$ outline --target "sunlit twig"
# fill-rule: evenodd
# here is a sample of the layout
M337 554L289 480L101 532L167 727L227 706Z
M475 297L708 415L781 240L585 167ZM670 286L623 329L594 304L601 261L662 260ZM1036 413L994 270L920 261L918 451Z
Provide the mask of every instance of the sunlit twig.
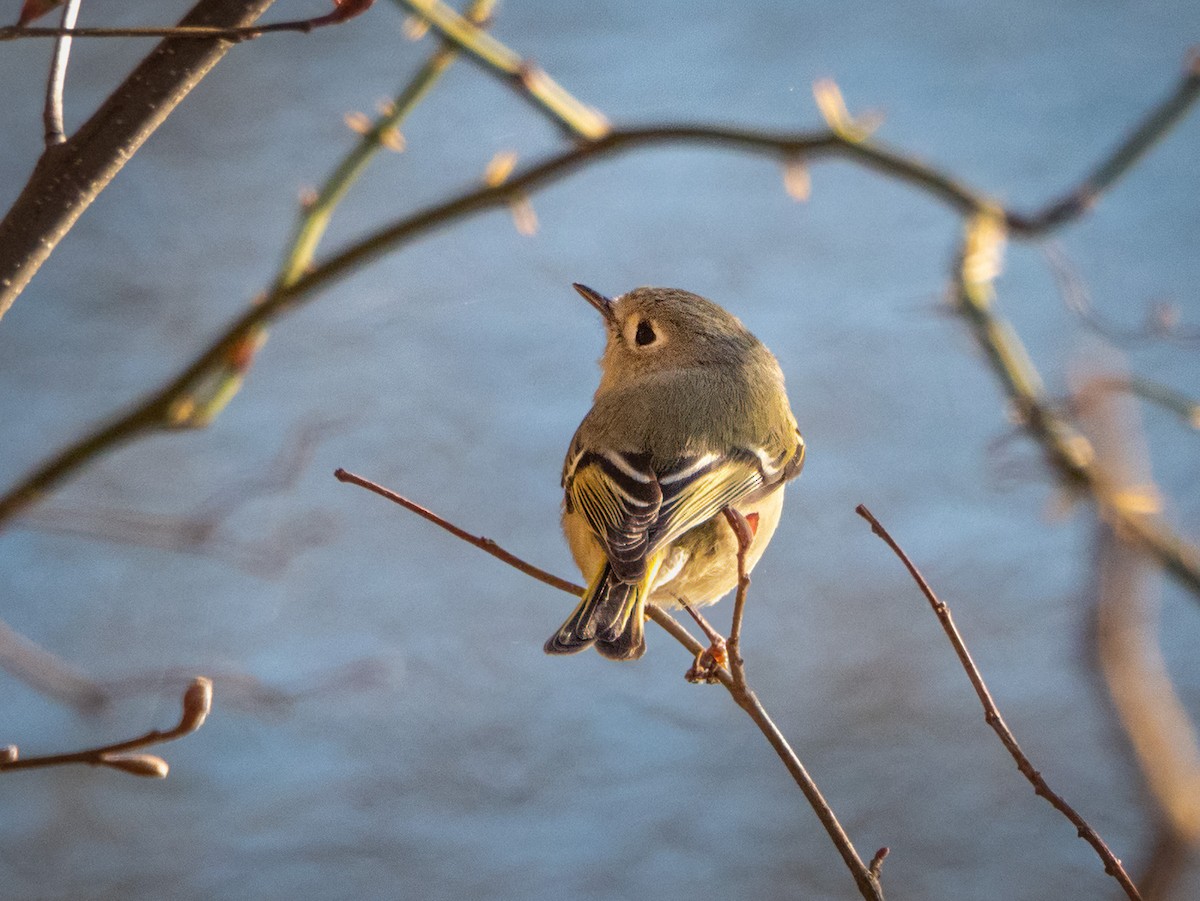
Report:
M196 676L182 696L182 713L179 723L170 730L152 730L134 739L75 752L34 757L20 757L16 745L0 747L0 772L75 764L105 767L144 777L165 778L170 770L166 761L156 755L135 752L141 749L175 740L194 732L202 726L211 709L212 697L212 681L205 677Z
M1105 871L1117 881L1130 899L1140 901L1141 896L1119 860L1095 830L1060 796L1053 791L1039 771L1034 768L1001 715L954 622L948 606L937 597L913 562L882 525L864 505L859 505L855 511L870 524L873 532L887 544L904 565L937 616L975 690L985 713L985 720L997 735L1016 763L1019 770L1034 787L1036 794L1043 797L1075 826L1080 837L1092 845L1104 865Z
M869 901L883 901L883 892L878 870L887 851L881 848L870 865L864 863L816 784L743 677L739 683L727 668L716 666L713 675L728 690L735 701L752 719L781 759L813 809L851 873L862 896ZM508 552L491 539L471 534L424 507L363 477L339 468L334 475L340 481L357 485L396 503L534 579L578 598L584 592L584 588L545 571ZM675 638L696 657L705 649L671 615L657 605L647 604L646 614ZM739 569L744 573L744 553Z
M63 97L72 37L66 33L57 38L53 51L43 117L44 125L44 140L47 147L65 142L63 108ZM81 0L66 0L62 14L61 27L65 30L73 29L77 18Z

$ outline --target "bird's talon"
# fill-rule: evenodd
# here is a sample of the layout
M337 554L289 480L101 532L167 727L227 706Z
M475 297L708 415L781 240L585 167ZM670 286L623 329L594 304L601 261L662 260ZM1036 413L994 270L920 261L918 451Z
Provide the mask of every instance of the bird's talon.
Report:
M717 684L719 680L717 673L722 668L728 666L728 659L725 640L717 636L711 646L697 654L693 665L685 674L685 680L692 684Z

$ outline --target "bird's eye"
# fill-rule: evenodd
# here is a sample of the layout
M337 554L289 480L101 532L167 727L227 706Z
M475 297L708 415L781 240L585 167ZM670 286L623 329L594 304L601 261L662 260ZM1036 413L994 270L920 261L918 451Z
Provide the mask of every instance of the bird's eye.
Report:
M638 322L635 334L635 343L640 346L647 346L653 343L657 337L653 328L649 322L644 319Z

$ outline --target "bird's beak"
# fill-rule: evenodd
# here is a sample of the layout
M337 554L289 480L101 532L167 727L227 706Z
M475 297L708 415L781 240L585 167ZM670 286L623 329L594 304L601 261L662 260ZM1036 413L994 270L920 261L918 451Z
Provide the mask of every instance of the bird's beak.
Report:
M582 284L574 283L573 288L586 300L604 317L606 324L611 324L614 320L613 301L596 291Z

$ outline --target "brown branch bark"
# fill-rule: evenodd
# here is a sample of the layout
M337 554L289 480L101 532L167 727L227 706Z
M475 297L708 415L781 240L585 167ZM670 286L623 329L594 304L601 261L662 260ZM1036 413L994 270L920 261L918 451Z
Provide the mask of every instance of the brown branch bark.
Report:
M936 614L976 692L985 713L985 719L1016 763L1018 769L1034 787L1035 793L1044 798L1076 827L1078 835L1092 846L1104 864L1105 872L1114 878L1132 901L1141 901L1141 896L1120 861L1090 824L1060 796L1052 790L1040 772L1034 768L1005 722L968 650L966 644L954 623L948 606L937 597L913 562L882 525L865 506L860 504L855 511L870 524L874 533L884 541L902 562Z
M212 681L206 677L196 676L183 694L181 718L176 726L168 730L151 730L133 739L79 751L60 754L21 758L15 745L0 747L0 772L75 764L105 767L144 777L163 778L168 774L169 768L166 762L156 755L133 753L147 747L175 740L199 730L211 709L212 697Z
M4 315L73 224L135 152L233 45L221 39L166 39L144 59L82 127L65 142L46 149L24 189L0 224L0 318ZM181 25L239 26L253 23L274 0L201 0L183 19Z
M870 865L865 864L825 798L797 755L746 682L743 672L737 680L727 668L717 666L713 674L756 725L775 751L808 801L851 873L862 897L868 901L883 901L884 896L879 874L886 848L877 852ZM508 552L491 539L471 534L422 506L365 478L340 468L333 473L339 481L358 485L400 505L475 547L488 553L534 579L579 598L584 588L545 571ZM706 649L664 609L649 603L646 608L647 616L662 627L695 657ZM742 607L749 580L745 579L738 588ZM744 574L744 555L739 562L739 571Z

